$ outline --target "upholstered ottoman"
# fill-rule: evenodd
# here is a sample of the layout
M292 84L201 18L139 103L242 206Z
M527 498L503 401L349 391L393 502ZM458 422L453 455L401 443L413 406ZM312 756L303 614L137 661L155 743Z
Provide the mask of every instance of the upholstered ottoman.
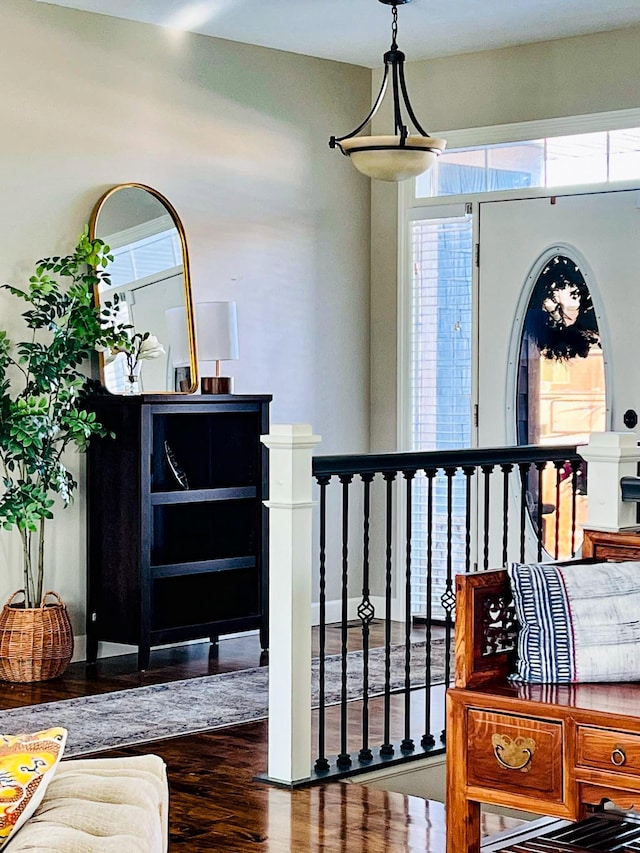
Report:
M25 851L47 853L155 853L166 853L168 846L168 791L165 763L156 755L145 755L140 757L64 760L60 762L40 804L33 815L12 837L7 847L7 853L21 853Z

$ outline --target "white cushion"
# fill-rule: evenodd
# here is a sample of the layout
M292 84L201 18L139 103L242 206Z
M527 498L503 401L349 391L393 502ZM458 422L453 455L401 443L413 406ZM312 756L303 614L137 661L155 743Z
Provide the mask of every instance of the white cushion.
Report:
M511 582L517 620L520 624L516 680L540 683L604 682L640 681L640 562L626 561L589 564L509 564L508 571Z
M165 763L156 755L124 758L68 760L60 763L42 802L31 819L17 832L11 842L11 853L37 850L52 853L166 853L168 846L168 794Z

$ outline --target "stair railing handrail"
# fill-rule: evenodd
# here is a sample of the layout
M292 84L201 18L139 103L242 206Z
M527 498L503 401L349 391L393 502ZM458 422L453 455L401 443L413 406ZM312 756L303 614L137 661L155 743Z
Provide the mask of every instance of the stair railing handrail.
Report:
M312 462L313 476L328 475L372 473L383 473L395 471L428 469L467 465L476 467L491 464L516 464L522 462L563 462L569 458L577 456L577 445L528 445L480 448L382 453L372 454L349 454L314 456Z

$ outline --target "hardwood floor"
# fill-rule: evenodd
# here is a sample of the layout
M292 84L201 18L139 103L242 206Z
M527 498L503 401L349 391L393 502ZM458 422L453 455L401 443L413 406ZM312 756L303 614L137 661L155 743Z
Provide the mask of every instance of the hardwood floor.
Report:
M406 851L413 853L445 853L444 808L442 804L396 793L377 790L358 784L335 782L292 791L268 785L255 779L255 774L266 767L267 722L261 721L206 733L108 752L104 755L133 755L151 751L162 756L168 766L171 795L170 850L200 853L214 850L229 853L291 853L315 853L320 850L329 853L384 853ZM486 814L483 819L483 833L493 834L520 823L507 818Z
M267 721L261 721L209 732L108 751L102 755L129 755L153 752L162 756L168 767L171 797L170 837L172 851L243 853L262 850L266 853L304 853L350 851L354 853L378 853L382 851L414 851L418 853L445 853L443 805L354 783L334 782L291 791L266 784L254 778L267 769ZM0 707L7 708L105 692L258 666L268 661L261 653L257 635L249 634L233 639L221 638L218 648L202 644L153 650L150 670L137 673L135 655L100 660L94 668L81 663L72 664L60 679L33 685L15 685L0 681ZM486 815L484 832L493 833L514 824L510 819ZM328 631L329 654L339 651L340 631ZM359 631L349 632L349 649L359 648ZM377 624L374 631L374 644L382 644L383 626ZM394 643L402 640L401 626L394 626ZM329 727L333 737L337 724L329 713ZM379 727L379 716L372 708L372 724ZM357 718L357 703L353 703L353 713Z

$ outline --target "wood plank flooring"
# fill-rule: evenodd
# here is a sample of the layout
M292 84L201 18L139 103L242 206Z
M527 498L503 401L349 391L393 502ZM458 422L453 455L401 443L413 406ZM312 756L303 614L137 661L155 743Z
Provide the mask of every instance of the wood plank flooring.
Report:
M442 804L352 783L336 782L291 791L267 785L255 779L255 774L266 767L267 722L261 721L188 737L183 737L106 753L112 755L142 754L151 751L162 756L168 766L171 796L170 849L179 853L203 853L214 850L229 853L315 853L320 850L329 853L387 853L391 851L411 851L415 853L445 853L444 808ZM493 834L520 823L507 818L485 814L483 832Z
M316 851L362 853L378 853L384 851L411 851L417 853L445 853L443 805L418 798L372 789L360 784L335 782L291 791L256 781L255 776L267 770L267 721L260 721L205 733L112 750L102 755L129 755L153 752L162 756L168 767L171 796L170 834L172 851L243 853L262 851L269 853L312 853ZM232 639L221 639L218 648L202 644L153 650L149 671L137 673L135 655L100 660L94 668L82 663L72 664L60 679L33 685L13 685L0 681L0 709L105 692L252 667L268 662L253 633ZM484 831L491 834L518 823L509 819L486 815ZM329 653L339 652L340 631L328 631ZM359 631L352 631L349 637L350 650L359 647ZM374 644L382 643L383 626L375 626ZM401 626L394 626L394 642L402 641Z

